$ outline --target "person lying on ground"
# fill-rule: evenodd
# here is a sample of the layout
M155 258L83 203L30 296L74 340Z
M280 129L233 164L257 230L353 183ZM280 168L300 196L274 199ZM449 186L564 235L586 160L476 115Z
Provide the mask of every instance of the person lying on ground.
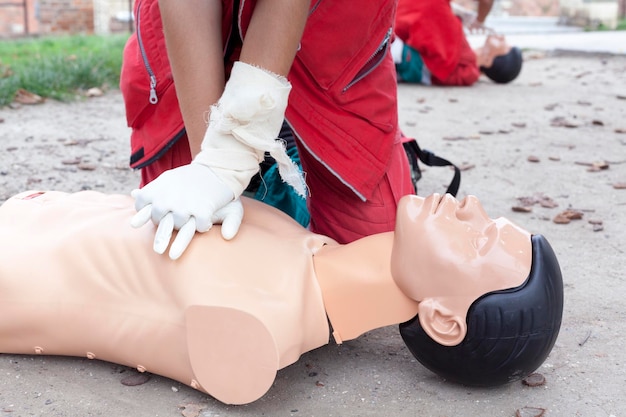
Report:
M474 49L469 44L465 34L462 21L454 13L448 0L427 0L421 1L399 0L396 18L395 37L392 47L392 54L396 67L398 81L432 85L455 86L471 86L484 74L496 83L507 83L513 81L521 71L523 59L520 49L508 44L504 36L485 28L488 33L483 45Z

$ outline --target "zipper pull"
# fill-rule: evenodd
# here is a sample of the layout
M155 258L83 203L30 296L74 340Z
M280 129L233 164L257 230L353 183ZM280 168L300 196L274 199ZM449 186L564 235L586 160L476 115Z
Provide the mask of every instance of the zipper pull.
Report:
M157 95L156 90L157 81L155 76L150 76L150 91L149 102L152 104L156 104L158 103L158 99Z

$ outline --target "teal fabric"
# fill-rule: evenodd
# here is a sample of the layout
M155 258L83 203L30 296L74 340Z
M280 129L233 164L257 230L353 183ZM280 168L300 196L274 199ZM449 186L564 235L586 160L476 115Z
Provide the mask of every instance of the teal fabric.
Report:
M402 53L402 62L397 64L396 65L396 70L398 77L401 81L412 83L422 83L424 64L419 52L405 44Z
M254 196L254 198L279 209L293 218L304 227L307 227L310 221L310 217L306 203L306 199L298 195L293 188L283 181L279 174L277 165L275 162L265 173L259 186ZM297 166L301 169L300 160L296 147L295 146L287 150L287 153Z

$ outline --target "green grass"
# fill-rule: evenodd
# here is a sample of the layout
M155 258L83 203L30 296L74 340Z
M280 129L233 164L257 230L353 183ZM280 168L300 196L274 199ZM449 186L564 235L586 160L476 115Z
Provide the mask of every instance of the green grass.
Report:
M18 89L23 89L41 96L62 100L72 100L82 91L92 87L108 88L118 86L124 44L129 34L103 36L86 35L10 40L0 42L0 107L11 103Z

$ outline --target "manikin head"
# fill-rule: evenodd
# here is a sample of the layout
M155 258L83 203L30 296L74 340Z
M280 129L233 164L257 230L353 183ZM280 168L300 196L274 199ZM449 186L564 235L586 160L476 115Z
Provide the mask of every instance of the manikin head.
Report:
M497 83L504 84L515 80L521 71L523 63L523 57L520 49L516 47L512 47L508 45L503 35L492 34L487 37L484 48L492 52L495 56L490 66L481 66L480 69L488 78Z
M419 302L418 315L410 321L400 325L401 335L414 356L425 366L445 378L469 385L496 385L522 378L536 369L546 358L555 342L560 326L563 307L562 281L558 262L547 241L542 236L533 236L503 218L489 219L476 197L470 196L459 202L449 195L435 194L425 199L414 196L400 200L392 257L392 273L395 281L405 294Z

